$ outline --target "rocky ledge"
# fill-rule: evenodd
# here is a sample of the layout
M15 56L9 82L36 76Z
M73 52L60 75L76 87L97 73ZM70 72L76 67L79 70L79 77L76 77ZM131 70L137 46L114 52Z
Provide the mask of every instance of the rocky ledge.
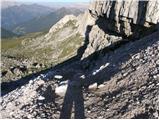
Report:
M141 38L153 32L158 30L159 26L159 15L158 17L159 10L158 6L159 4L158 0L154 0L142 1L136 0L124 1L118 0L114 1L110 0L102 1L94 0L91 4L89 8L85 13L82 18L80 22L79 29L80 33L86 36L86 42L88 42L88 45L86 50L85 51L82 59L90 55L96 51L102 50L104 48L109 46L113 46L114 44L121 43L123 42Z

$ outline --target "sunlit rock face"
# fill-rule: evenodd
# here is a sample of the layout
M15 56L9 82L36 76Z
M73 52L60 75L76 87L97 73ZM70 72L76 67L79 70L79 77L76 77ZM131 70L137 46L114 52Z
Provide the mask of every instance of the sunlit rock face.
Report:
M150 1L138 1L133 0L127 1L120 1L122 0L112 1L108 0L106 1L94 1L91 5L89 9L89 11L92 17L94 17L98 25L98 20L103 19L106 21L107 26L106 26L109 30L118 32L118 33L129 36L129 35L133 34L134 30L133 25L143 26L148 27L150 27L155 24L158 24L159 20L158 11L159 11L158 6L159 5L158 0Z
M118 42L120 42L130 38L135 39L142 37L143 37L147 34L149 34L158 29L159 19L158 13L159 9L158 7L159 3L158 0L151 1L134 1L136 0L125 1L119 0L115 1L109 0L105 0L107 1L93 1L88 9L83 16L82 23L81 25L80 23L79 31L82 33L81 31L86 31L85 33L83 32L86 37L86 42L88 39L89 43L89 44L82 58L84 58L96 51L98 51L104 48L105 47L109 46ZM110 36L114 35L114 38ZM98 44L101 43L103 44Z

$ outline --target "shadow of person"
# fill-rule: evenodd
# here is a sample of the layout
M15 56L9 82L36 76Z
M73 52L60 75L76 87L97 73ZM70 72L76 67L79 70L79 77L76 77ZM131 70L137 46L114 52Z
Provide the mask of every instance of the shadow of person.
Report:
M81 78L79 77L83 74L81 73L76 74L72 79L74 80L69 80L67 89L64 100L60 116L60 119L67 119L71 118L73 104L74 105L75 115L74 113L74 118L77 119L81 119L85 118L84 107L83 88L82 90L83 83L84 84ZM77 56L78 60L80 60L87 47L87 46L89 43L89 34L92 28L93 27L88 25L86 28L85 37L85 41L83 46L79 48L77 52Z
M77 51L77 59L80 60L81 60L82 57L89 43L89 35L91 31L93 26L89 25L87 25L86 28L84 42L83 46L81 46Z
M85 118L84 107L84 102L83 93L82 86L82 82L77 76L77 80L73 79L74 80L69 80L67 90L65 95L63 104L60 116L60 119L69 119L71 118L72 110L73 105L74 107L75 112L74 117L76 119L83 119Z

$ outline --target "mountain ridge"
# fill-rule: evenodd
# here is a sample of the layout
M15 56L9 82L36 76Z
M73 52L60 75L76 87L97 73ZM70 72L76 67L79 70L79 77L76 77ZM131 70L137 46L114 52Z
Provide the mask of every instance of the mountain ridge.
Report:
M11 30L12 26L14 26L16 24L21 23L25 21L29 20L35 17L44 15L49 13L55 9L51 9L51 8L36 4L27 5L23 4L21 5L15 5L1 10L3 11L0 12L2 12L1 16L2 14L1 20L2 18L2 27L4 27L6 29ZM43 11L41 10L42 8L43 10Z
M14 26L14 29L12 31L16 32L14 33L24 34L33 32L37 32L46 31L57 22L63 17L68 14L72 14L77 16L78 15L81 13L82 13L82 11L78 9L74 8L68 8L62 7L64 8L61 8L45 16L42 16L38 18L37 17L32 19L32 20L26 22L22 24L22 23L19 25Z

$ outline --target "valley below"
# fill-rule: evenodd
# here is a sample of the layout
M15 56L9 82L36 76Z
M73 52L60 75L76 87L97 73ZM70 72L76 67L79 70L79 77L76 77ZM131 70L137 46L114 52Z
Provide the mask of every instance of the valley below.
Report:
M83 41L83 37L76 31L76 21L72 20L70 20L61 28L54 31L50 31L48 34L44 33L36 33L28 34L28 35L17 38L9 39L2 39L2 82L8 82L16 80L21 78L27 75L38 72L39 71L44 70L53 66L70 58L74 56L76 56L76 52L80 46L81 46ZM65 35L66 37L62 36Z

